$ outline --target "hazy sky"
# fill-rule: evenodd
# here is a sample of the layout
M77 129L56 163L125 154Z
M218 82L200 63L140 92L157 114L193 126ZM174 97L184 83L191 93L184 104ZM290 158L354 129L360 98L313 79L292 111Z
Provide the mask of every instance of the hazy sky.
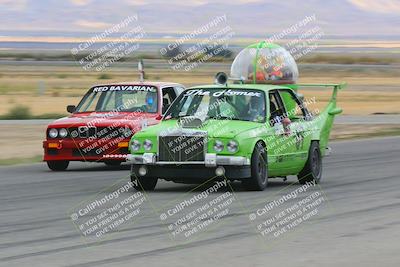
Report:
M400 34L400 0L287 0L185 0L108 0L0 0L0 31L78 31L91 32L102 31L129 16L137 14L139 18L138 23L149 32L175 33L191 31L196 27L208 22L213 17L226 14L228 24L239 34L261 34L277 32L295 23L306 16L316 15L316 23L323 29L326 34L342 34L346 35L367 34Z

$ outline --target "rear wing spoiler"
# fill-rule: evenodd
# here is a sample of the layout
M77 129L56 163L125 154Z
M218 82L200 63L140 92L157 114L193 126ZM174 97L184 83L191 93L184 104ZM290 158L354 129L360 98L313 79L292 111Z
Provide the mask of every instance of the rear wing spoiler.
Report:
M344 89L347 85L346 83L342 83L338 84L296 84L297 86L297 88L306 87L331 87L333 88L333 92L331 98L331 102L332 100L335 101L336 99L338 90L340 90Z

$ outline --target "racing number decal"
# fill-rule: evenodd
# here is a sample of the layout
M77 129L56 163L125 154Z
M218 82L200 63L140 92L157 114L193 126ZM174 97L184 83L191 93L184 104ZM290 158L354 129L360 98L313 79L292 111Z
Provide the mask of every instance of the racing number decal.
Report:
M304 143L304 138L305 140L303 132L297 132L297 130L294 137L295 139L296 145L296 149L298 150L303 149Z

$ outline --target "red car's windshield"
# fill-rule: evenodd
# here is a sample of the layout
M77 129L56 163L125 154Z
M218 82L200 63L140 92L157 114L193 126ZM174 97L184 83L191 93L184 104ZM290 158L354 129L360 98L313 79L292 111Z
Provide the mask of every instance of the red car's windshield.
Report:
M83 98L77 107L75 112L105 112L109 111L130 112L140 112L157 113L158 107L158 95L157 87L144 85L107 85L105 86L97 86L92 88Z

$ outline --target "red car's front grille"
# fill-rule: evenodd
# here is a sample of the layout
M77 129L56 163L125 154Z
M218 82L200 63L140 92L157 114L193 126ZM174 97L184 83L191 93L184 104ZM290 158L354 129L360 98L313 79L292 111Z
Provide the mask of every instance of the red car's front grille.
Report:
M110 127L88 127L85 126L81 127L72 127L68 128L68 134L66 138L119 138L123 138L125 139L131 137L133 134L132 130L126 127L118 127L114 128Z

